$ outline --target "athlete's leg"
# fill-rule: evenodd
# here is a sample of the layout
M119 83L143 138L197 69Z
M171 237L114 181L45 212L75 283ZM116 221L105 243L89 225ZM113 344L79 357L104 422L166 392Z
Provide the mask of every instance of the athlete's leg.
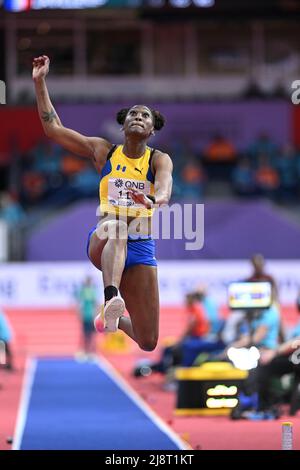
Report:
M119 287L126 259L127 235L127 226L124 222L112 220L103 223L100 229L98 228L91 236L89 247L89 257L92 262L98 269L102 271L104 287L111 286Z
M124 300L117 296L125 263L127 251L127 226L124 222L112 220L103 223L91 237L89 247L89 256L94 265L102 271L103 277L105 302L104 313L104 328L108 331L116 331L117 329L120 316L124 313L125 307ZM98 331L102 331L102 319L100 313L95 320L95 326Z
M131 318L121 317L119 323L119 328L129 335L131 338L137 342L141 349L148 351L153 350L156 346L158 338L159 322L159 298L157 276L157 268L154 266L140 265L134 265L124 271L120 287L120 291L125 301L127 309Z

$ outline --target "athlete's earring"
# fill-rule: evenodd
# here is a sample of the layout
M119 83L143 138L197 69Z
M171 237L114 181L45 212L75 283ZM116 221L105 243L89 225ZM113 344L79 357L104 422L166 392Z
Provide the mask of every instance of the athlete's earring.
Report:
M120 132L123 132L124 131L124 127L123 126L120 128Z
M151 135L155 136L153 135L155 135L155 131L153 130L151 131Z

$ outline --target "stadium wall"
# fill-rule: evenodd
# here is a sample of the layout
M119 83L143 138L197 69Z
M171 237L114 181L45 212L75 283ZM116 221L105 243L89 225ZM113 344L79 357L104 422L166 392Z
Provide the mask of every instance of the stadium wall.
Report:
M299 144L300 126L299 111L293 111L296 107L286 101L280 100L271 101L253 100L253 101L190 103L171 104L161 103L152 103L153 107L159 108L166 116L167 124L162 134L157 133L156 137L151 141L153 145L167 143L181 139L190 140L195 148L200 148L205 145L216 132L223 133L227 138L231 139L238 149L244 149L262 132L268 133L275 141L279 145L289 142L294 138ZM115 121L115 114L119 109L134 103L127 102L123 103L107 104L57 105L56 109L63 123L87 135L102 135L117 143L120 139L120 130ZM42 137L43 133L36 107L1 107L0 112L0 124L1 128L0 153L6 154L14 149L26 151Z
M4 307L40 308L44 307L51 308L60 308L71 307L76 304L75 293L77 288L87 275L91 275L99 289L99 296L103 289L100 273L88 262L53 262L51 263L15 263L3 264L0 273L0 305ZM226 260L222 261L163 261L159 263L159 283L161 306L181 306L184 300L184 295L201 284L207 285L210 293L218 303L223 305L227 303L227 287L230 282L244 279L250 275L251 269L249 261L245 260ZM267 271L273 275L278 284L280 301L285 305L295 305L297 296L300 289L300 260L294 261L280 261L267 262ZM102 298L98 297L101 303Z

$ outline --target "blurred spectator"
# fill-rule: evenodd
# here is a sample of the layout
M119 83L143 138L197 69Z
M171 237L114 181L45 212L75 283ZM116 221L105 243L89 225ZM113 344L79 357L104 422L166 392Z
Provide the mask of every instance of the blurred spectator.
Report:
M6 221L9 226L14 226L19 224L23 222L25 218L25 213L18 201L17 196L13 194L5 193L1 195L0 204L0 218Z
M90 276L87 276L80 287L76 294L76 298L78 303L78 307L81 323L82 342L83 350L81 354L83 357L87 357L92 354L96 352L95 343L95 338L94 319L96 315L97 305L97 290Z
M295 151L292 145L286 145L282 150L277 156L275 160L275 166L278 172L280 181L278 193L278 200L281 202L293 202L297 196L297 192L298 178L297 171L296 156Z
M29 206L38 204L46 197L52 194L62 186L64 181L62 172L61 171L61 161L62 149L58 145L54 144L48 139L41 139L38 143L23 159L23 168L25 171L22 178L22 198L25 204Z
M297 403L299 396L298 384L300 380L300 320L293 330L289 340L274 349L261 351L260 360L258 367L250 371L249 376L244 387L246 395L257 395L254 401L248 400L249 406L245 407L242 402L233 412L233 418L237 419L242 417L248 419L277 419L280 415L278 404L283 400L283 392L281 388L274 384L274 378L280 378L286 374L294 374L289 399L291 406L291 412L294 414L297 408ZM300 292L297 298L297 309L300 314ZM251 408L251 402L253 407L249 412L249 407ZM295 381L296 387L293 384Z
M86 165L84 169L80 172L75 175L74 176L71 184L74 190L78 192L78 198L85 197L94 197L98 190L99 186L99 176L95 170L91 165Z
M33 171L28 171L23 174L22 181L22 199L23 203L27 206L34 206L41 202L42 199L46 193L47 189L47 185L46 178L42 175Z
M256 346L259 350L270 349L275 349L278 345L278 340L280 329L280 314L277 307L274 303L270 308L262 310L256 310L245 315L243 323L241 326L241 337L229 346L237 348Z
M253 267L253 271L251 275L245 281L254 282L265 281L270 283L272 287L272 292L273 302L276 306L278 310L280 310L279 299L279 294L277 285L274 277L265 271L265 260L262 254L256 254L252 256L251 261ZM284 329L281 317L280 319L279 341L283 343L285 336Z
M234 169L232 173L232 182L234 191L237 195L242 196L249 196L257 194L257 189L255 179L255 174L253 170L247 157L243 156Z
M244 320L240 326L241 335L239 339L230 345L231 348L250 348L254 346L258 349L260 358L269 355L279 347L279 341L283 342L283 336L282 319L281 321L279 306L277 302L278 293L274 278L265 272L264 267L264 259L262 255L254 255L251 260L254 268L253 273L246 281L268 281L272 286L273 303L270 308L262 310L260 309L247 312L244 317ZM239 397L239 404L232 412L232 419L239 419L245 411L257 406L257 397L256 390L257 386L256 379L256 372L257 366L249 371L248 377L242 385Z
M274 277L265 271L265 260L262 254L254 254L251 259L251 263L253 268L253 271L251 275L246 279L244 280L251 282L256 282L263 281L270 282L272 286L273 292L274 300L277 300L278 296L278 290Z
M220 340L213 354L206 358L210 360L228 360L228 352L230 348L238 349L241 348L250 348L254 346L260 351L274 349L278 346L278 342L280 327L280 317L279 310L276 304L272 304L270 308L262 310L244 311L236 311L231 313L227 319L219 335ZM223 342L223 349L221 346Z
M215 134L211 142L204 151L204 156L207 161L214 162L235 162L237 155L236 149L230 141L220 134Z
M209 325L209 329L208 333L210 337L215 338L218 336L223 326L223 321L220 317L218 307L213 297L209 295L207 285L202 284L197 287L195 292L196 298L201 304L203 308L205 316L208 321Z
M230 141L220 134L216 134L213 138L211 142L206 148L203 153L205 168L211 178L215 178L223 180L228 180L231 174L235 163L237 158L237 152L234 146Z
M191 199L202 197L203 192L202 181L202 171L201 167L198 163L188 141L180 140L174 138L170 144L169 149L166 143L165 147L172 156L173 166L173 182L172 199L181 199L186 197L185 193L187 189L187 198L193 198ZM189 188L189 181L191 185Z
M298 312L300 312L300 290L299 292L296 300L296 304Z
M83 158L79 158L71 154L67 153L63 155L61 168L64 175L68 177L72 176L78 173L83 170L86 166L86 162Z
M288 339L291 339L299 336L300 338L300 319L299 319L295 326L287 333ZM299 292L296 299L296 306L298 314L299 316L300 314L300 290Z
M0 364L0 365L4 366L4 368L10 371L14 370L13 369L13 355L11 346L12 334L12 330L10 325L3 311L0 311L0 340L4 346L5 357L4 364Z
M277 152L277 147L276 145L266 133L262 132L257 138L249 147L247 151L247 153L251 158L253 165L257 163L258 156L262 154L268 156L271 160L273 157Z
M22 207L19 203L16 194L3 193L0 199L0 218L4 220L6 224L7 228L7 255L10 260L18 260L22 259L24 251L23 252L24 235L26 227L27 220L27 216Z
M40 173L50 176L56 173L60 173L62 148L47 138L42 138L38 143L32 151L33 161L33 170Z
M241 337L243 324L246 316L246 312L242 311L233 311L235 312L230 312L224 323L224 325L220 333L220 338L226 346L231 344L239 338Z
M33 151L34 162L33 165L33 171L39 175L45 178L45 182L46 184L44 198L56 193L63 186L65 182L61 168L62 155L63 149L58 145L46 138L41 140Z
M180 338L179 343L188 337L204 337L208 333L210 328L208 318L207 320L205 309L202 303L203 299L203 295L201 295L197 292L198 293L191 293L186 295L186 305L187 321L187 325L186 329L183 333L181 339Z
M191 154L190 149L189 143L175 137L171 142L170 141L168 152L169 150L170 155L172 155L172 159L174 166L175 171L181 172L181 171L186 159ZM168 145L166 145L167 149Z
M194 199L198 200L203 198L204 192L204 185L205 177L203 169L194 157L190 157L183 166L181 174L182 184L182 194L185 199Z
M278 172L271 166L270 161L270 157L266 154L258 154L258 168L255 173L255 179L259 192L263 195L275 199L280 183Z
M82 171L78 172L71 176L67 182L60 188L46 198L44 205L48 206L62 206L71 203L76 200L90 197L95 198L97 194L99 186L99 175L92 166L91 163L87 163Z
M30 206L49 208L61 207L81 198L96 197L98 191L99 181L99 176L93 167L91 162L69 153L65 153L62 148L53 143L47 139L42 139L30 152L23 156L22 165L23 173L21 181L22 183L22 199L25 205Z
M255 371L256 390L258 394L258 406L253 414L247 414L246 417L252 419L277 419L280 415L280 411L277 406L282 399L282 391L281 392L274 385L274 378L281 378L283 375L292 373L295 374L294 381L296 378L300 380L300 336L298 336L280 345L277 349L272 351L267 355L262 355L260 364ZM292 397L288 399L291 401Z

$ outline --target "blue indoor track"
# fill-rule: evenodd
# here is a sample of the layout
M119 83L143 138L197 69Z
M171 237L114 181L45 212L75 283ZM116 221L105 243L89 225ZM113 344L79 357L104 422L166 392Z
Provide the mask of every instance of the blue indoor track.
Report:
M22 425L19 434L17 448L24 450L101 450L174 450L184 448L180 439L153 418L151 414L143 410L134 399L129 396L103 363L79 363L72 359L37 359L31 390L28 394L26 409L22 411Z

